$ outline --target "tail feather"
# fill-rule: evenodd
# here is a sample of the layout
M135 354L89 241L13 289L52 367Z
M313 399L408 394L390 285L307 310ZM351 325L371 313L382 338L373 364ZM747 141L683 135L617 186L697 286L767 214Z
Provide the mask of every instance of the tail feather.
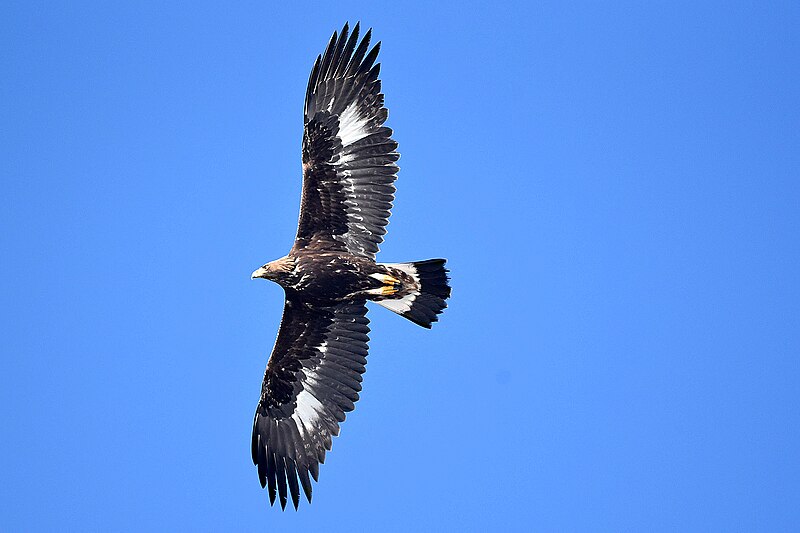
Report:
M438 316L447 306L446 300L451 295L451 289L449 285L445 259L431 259L429 260L407 263L383 264L383 266L396 269L411 276L419 288L398 298L379 300L377 303L423 327L430 328L432 323L438 321Z

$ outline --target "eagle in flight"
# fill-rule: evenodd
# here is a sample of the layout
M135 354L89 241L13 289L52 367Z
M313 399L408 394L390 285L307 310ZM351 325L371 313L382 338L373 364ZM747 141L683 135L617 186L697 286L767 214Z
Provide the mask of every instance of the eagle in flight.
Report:
M285 291L284 311L275 345L267 366L253 426L251 450L262 488L267 486L271 505L278 496L283 509L290 494L296 510L302 489L310 503L312 494L311 478L318 481L318 468L343 422L359 397L368 349L367 301L372 301L428 329L445 307L450 291L444 258L405 263L376 263L376 254L385 234L394 197L398 155L391 129L383 125L387 118L376 59L381 43L369 48L371 30L359 41L359 24L350 33L346 23L339 35L335 31L324 53L316 59L309 79L305 101L302 151L303 187L297 235L290 253L255 270L251 277L276 281Z

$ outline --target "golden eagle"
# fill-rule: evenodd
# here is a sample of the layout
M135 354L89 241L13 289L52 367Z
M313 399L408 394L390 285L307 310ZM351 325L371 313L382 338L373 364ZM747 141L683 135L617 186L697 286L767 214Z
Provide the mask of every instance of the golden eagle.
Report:
M318 481L318 468L345 418L358 399L368 351L368 325L366 301L373 301L428 329L445 307L450 291L444 259L392 264L377 263L375 257L386 230L394 196L398 154L391 130L383 125L387 118L376 59L381 43L369 49L371 30L359 41L358 23L350 34L346 23L340 34L334 33L323 55L317 57L307 87L302 148L303 188L297 236L289 255L259 267L251 277L270 279L285 288L285 304L278 336L264 376L260 400L255 415L252 437L252 456L262 487L268 487L271 505L278 495L283 509L289 493L297 509L301 487L310 503L312 494L311 478Z

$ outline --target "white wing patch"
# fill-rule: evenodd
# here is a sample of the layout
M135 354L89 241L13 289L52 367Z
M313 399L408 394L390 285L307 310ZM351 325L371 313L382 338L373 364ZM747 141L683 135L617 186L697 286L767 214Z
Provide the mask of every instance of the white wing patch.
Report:
M297 422L301 422L305 428L310 428L316 426L320 417L319 413L324 412L324 408L322 404L308 389L309 386L313 387L316 385L316 381L312 376L308 369L304 369L303 388L298 394L296 401L297 408L291 417ZM315 349L323 355L327 350L327 341L325 341ZM298 430L302 431L301 424L297 423Z
M345 109L339 117L339 131L338 135L341 140L343 147L352 144L368 135L367 124L368 119L360 115L357 102L353 102Z
M315 427L320 418L320 413L324 411L324 407L320 401L308 390L307 386L312 384L316 381L306 376L304 383L304 387L297 396L296 401L296 409L292 416L296 421L300 421L307 428Z
M319 411L323 410L323 407L321 403L315 396L304 389L297 395L297 411L291 416L300 420L307 427L314 427L319 419Z

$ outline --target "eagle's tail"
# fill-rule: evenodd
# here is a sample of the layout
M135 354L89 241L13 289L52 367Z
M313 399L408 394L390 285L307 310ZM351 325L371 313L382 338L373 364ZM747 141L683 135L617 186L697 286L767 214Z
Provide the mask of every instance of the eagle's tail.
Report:
M401 289L397 291L398 297L376 300L378 304L400 315L425 328L431 328L431 324L438 320L437 316L447 307L446 299L450 296L451 289L448 283L448 271L445 267L446 259L430 259L422 261L408 263L384 264L381 265L390 269L396 269L412 277L416 288L410 291Z

